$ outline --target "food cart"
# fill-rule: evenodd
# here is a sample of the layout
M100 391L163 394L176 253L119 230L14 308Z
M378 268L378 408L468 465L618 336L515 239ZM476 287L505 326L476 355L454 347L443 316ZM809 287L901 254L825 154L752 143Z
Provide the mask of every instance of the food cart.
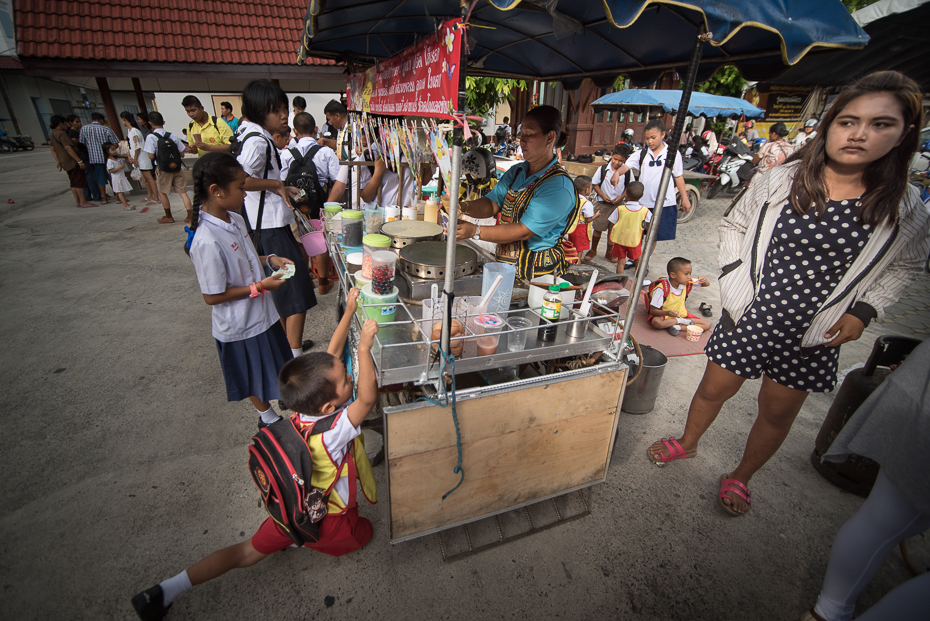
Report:
M529 319L527 345L515 352L502 345L520 330L503 335L496 351L479 355L468 305L462 303L471 276L451 226L443 257L407 257L403 267L410 297L399 297L396 302L362 304L361 315L388 308L392 320L383 322L372 351L381 389L402 393L401 404L382 408L392 543L404 541L590 486L605 480L619 423L619 407L629 370L623 359L630 333L615 326L631 325L639 296L615 312L603 307L593 316L569 315L551 331L534 309L511 306L499 312L502 316ZM546 8L518 0L368 2L364 13L350 0L315 0L309 5L300 53L374 65L422 44L421 35L450 35L449 20L438 28L433 16L462 16L448 41L469 44L441 68L458 87L451 117L467 132L463 114L465 73L503 77L529 77L577 84L586 77L609 83L621 72L651 81L666 69L686 66L681 108L686 108L696 77L706 78L721 65L740 62L751 78L772 74L784 61L793 63L820 40L836 46L862 46L867 40L837 0L815 5L788 1L791 11L713 2L556 2ZM665 33L661 56L636 55L635 38L624 37L623 47L613 44L613 27L624 28L636 22ZM450 219L456 220L462 149L461 128L451 148ZM355 278L346 263L347 250L332 230L328 234L330 253L345 292ZM657 202L663 203L675 152L666 163ZM662 211L658 210L643 249L648 257ZM642 288L646 261L638 268L631 291ZM677 145L685 118L678 116L670 141ZM591 31L590 41L559 44L568 34L581 37ZM464 319L461 333L449 329L454 318ZM354 345L360 323L354 322L350 338ZM481 268L481 253L476 250L475 270ZM380 89L356 85L371 95ZM745 21L764 27L743 29ZM806 28L818 25L817 37ZM433 329L441 321L439 337Z

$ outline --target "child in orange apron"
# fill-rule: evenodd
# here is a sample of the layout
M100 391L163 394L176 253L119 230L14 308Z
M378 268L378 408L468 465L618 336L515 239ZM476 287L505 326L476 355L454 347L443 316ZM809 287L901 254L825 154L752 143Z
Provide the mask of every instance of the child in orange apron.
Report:
M668 277L659 279L652 283L648 290L648 313L647 322L656 329L677 328L682 325L695 325L709 331L711 325L708 321L690 313L685 306L686 297L694 288L710 285L706 277L701 277L695 280L691 279L692 265L690 261L681 257L675 257L668 262L667 267Z
M638 264L642 251L642 241L644 225L651 221L651 213L645 206L638 202L642 197L644 192L644 185L640 182L636 181L630 183L625 190L625 199L610 216L608 220L612 227L610 231L610 240L612 244L612 254L617 259L616 266L616 273L620 274L624 273L626 258L632 260L635 268Z

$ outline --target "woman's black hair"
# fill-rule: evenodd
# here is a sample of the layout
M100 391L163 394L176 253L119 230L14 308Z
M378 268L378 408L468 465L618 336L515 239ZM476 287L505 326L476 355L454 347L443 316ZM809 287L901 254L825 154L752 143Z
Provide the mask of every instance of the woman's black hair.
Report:
M524 123L528 120L534 121L539 127L543 134L547 134L554 131L556 135L555 148L560 148L566 145L570 134L562 131L563 123L561 114L557 108L547 105L541 105L530 110L524 117Z
M102 153L105 159L110 159L109 149L113 146L117 145L119 143L104 142L101 146Z
M185 252L189 255L192 241L199 222L199 215L204 197L208 195L210 186L214 184L222 188L226 188L237 179L242 168L236 158L226 152L209 152L199 158L193 167L192 175L193 195L191 221L189 226L184 228L188 235L185 245Z
M263 126L266 116L279 107L288 108L288 99L286 93L276 84L268 80L251 80L242 91L242 102L241 109L243 114L252 122Z
M278 385L280 398L290 409L311 416L319 415L326 404L339 398L336 387L329 376L339 359L326 352L311 352L288 361L279 372Z
M819 131L815 138L794 154L788 161L801 160L794 178L789 199L795 212L802 215L814 208L818 220L827 208L828 195L824 172L828 160L826 145L833 123L847 105L855 99L865 95L887 93L897 101L904 124L901 142L883 157L869 164L864 172L862 180L866 188L856 215L858 222L877 226L883 223L893 224L896 220L900 203L906 194L909 183L908 172L909 162L919 143L919 134L923 124L922 94L918 84L901 73L894 71L882 71L870 74L857 80L842 90L822 118Z
M133 113L126 111L122 111L119 116L130 124L131 127L142 131Z
M651 129L655 129L662 133L666 133L666 127L661 119L652 119L645 124L644 132Z
M146 131L150 131L151 127L150 120L147 113L142 111L135 113L135 117L142 120L144 127L140 128Z
M52 115L49 120L50 128L54 130L61 124L67 122L64 116L57 115Z

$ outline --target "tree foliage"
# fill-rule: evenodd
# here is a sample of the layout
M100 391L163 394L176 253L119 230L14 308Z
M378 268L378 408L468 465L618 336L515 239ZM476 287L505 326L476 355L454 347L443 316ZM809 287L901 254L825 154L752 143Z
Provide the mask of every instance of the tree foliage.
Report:
M735 67L731 66L725 66L716 72L710 79L694 86L696 91L725 96L740 97L746 82Z
M469 113L481 116L487 115L495 105L511 97L512 91L529 88L526 80L501 79L484 77L466 77L466 108Z
M866 7L876 2L878 0L841 0L848 10L852 13L858 10Z

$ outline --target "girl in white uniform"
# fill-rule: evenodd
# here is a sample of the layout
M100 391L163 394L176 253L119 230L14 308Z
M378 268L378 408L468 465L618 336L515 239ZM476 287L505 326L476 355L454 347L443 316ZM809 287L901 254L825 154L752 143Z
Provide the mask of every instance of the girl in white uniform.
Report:
M279 289L285 282L281 275L264 276L262 267L277 270L294 263L289 259L271 254L265 257L258 256L249 237L244 220L237 212L244 202L246 173L233 156L222 152L211 152L201 157L193 167L193 210L186 248L193 263L204 301L212 307L212 328L226 385L228 401L239 401L247 396L258 412L262 423L269 424L279 419L269 401L279 398L277 380L280 369L292 356L288 342L269 292Z
M647 147L645 154L638 154L630 158L626 164L631 168L639 171L639 181L643 183L645 189L641 203L654 211L662 174L667 162L668 148L665 139L667 133L664 123L656 118L645 125L644 139ZM682 207L686 212L692 208L688 199L683 176L681 157L676 157L671 171L675 187L668 187L666 194L656 241L675 240L677 225L677 204L675 186L682 197Z

